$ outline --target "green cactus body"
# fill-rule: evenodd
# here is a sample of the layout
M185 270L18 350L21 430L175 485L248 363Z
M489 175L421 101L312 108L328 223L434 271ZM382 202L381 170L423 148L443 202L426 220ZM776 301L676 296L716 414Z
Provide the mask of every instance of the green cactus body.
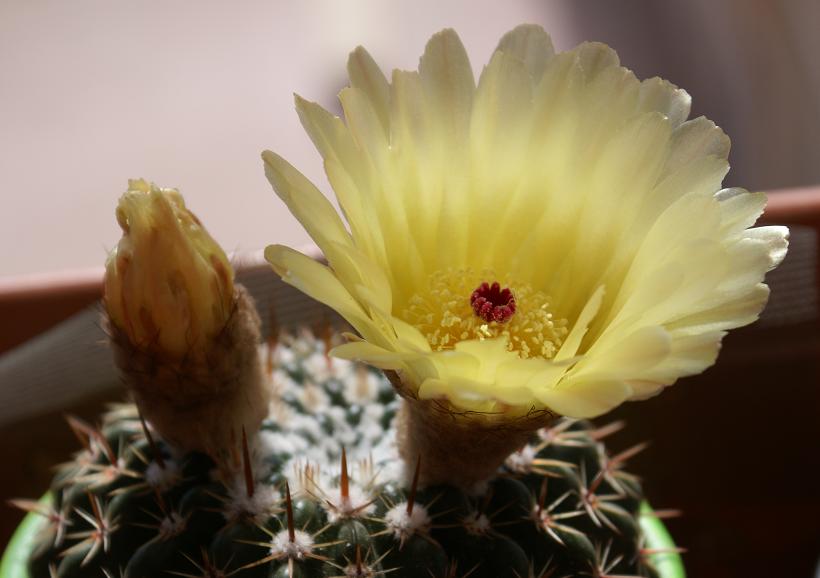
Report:
M144 428L134 406L117 406L107 414L99 431L75 420L72 425L87 447L54 477L52 514L29 561L31 578L107 576L113 578L153 578L176 575L192 578L283 578L372 577L388 575L394 578L525 578L577 576L657 576L644 551L638 518L642 492L636 478L620 469L626 455L609 457L599 440L607 431L593 431L589 422L562 421L534 436L530 444L509 457L495 479L466 491L447 486L419 488L403 481L414 478L397 455L393 422L400 404L386 378L372 369L325 357L324 342L307 333L281 339L269 377L274 391L269 416L244 446L239 439L232 463L218 466L202 454L183 455Z

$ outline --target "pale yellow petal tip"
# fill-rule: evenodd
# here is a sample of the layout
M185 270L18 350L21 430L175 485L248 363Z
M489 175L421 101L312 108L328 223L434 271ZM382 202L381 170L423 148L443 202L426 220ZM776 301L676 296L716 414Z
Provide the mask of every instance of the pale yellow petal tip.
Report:
M142 179L129 180L129 188L120 198L115 215L124 234L107 260L104 285L105 303L111 321L128 336L133 345L139 347L152 346L173 357L181 357L221 331L233 307L233 270L225 253L202 226L196 216L186 208L183 198L176 189L166 189Z
M511 30L504 34L499 42L499 45L507 45L512 43L517 40L536 37L539 43L545 43L550 37L549 35L541 25L533 23L524 23L516 26Z
M300 95L294 92L293 94L294 104L298 111L299 110L311 104L311 102Z
M779 242L772 252L770 252L771 260L770 271L780 265L787 255L790 242L790 229L785 226L776 226L777 230L777 235L779 238Z
M496 51L511 55L525 65L533 81L537 83L542 76L545 68L555 53L552 41L549 35L540 25L532 24L522 24L505 34L499 42Z
M317 102L306 98L294 92L294 105L302 123L304 125L312 115L318 115L327 116L331 118L338 119L339 117L329 112Z
M282 180L282 167L287 163L281 156L274 152L269 150L264 150L261 155L263 162L266 176L278 195L280 196L288 194L286 190L279 186Z
M372 56L363 46L359 45L348 55L348 73L354 85L359 83L368 84L368 81L373 81L384 80L384 76L381 72ZM366 78L368 74L373 74L375 78Z
M425 46L430 46L436 43L454 41L461 45L461 40L459 35L455 29L450 27L448 27L440 30L432 35Z
M270 245L265 247L264 252L264 258L272 267L276 273L282 276L286 275L287 271L286 267L283 266L283 259L285 251L291 251L293 250L281 245Z
M472 82L472 70L466 50L457 32L451 28L445 28L432 36L428 41L419 63L419 72L424 76L441 77L440 75L450 76L449 75L466 77Z
M758 243L764 248L768 261L768 266L767 271L770 271L778 266L785 258L788 252L790 236L790 231L787 226L777 225L768 225L750 229L746 231L746 238L753 240Z

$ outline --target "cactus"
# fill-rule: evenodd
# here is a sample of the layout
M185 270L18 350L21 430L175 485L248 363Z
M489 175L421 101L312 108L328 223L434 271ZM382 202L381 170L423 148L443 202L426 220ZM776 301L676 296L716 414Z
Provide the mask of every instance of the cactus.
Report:
M305 332L297 336L284 336L260 355L273 393L270 411L257 434L240 436L234 451L220 467L205 453L179 451L143 420L134 404L112 406L98 428L71 417L69 425L84 448L56 474L52 488L53 504L42 512L49 520L30 561L31 578L99 576L145 578L175 575L193 577L363 577L389 575L399 577L519 577L631 575L655 576L643 550L637 517L642 491L636 478L622 469L624 461L639 447L610 458L600 440L616 427L594 429L588 422L564 420L540 431L500 468L496 477L468 491L449 486L416 487L424 459L415 462L408 486L396 449L394 421L400 404L388 380L372 369L326 356L327 341Z
M98 427L70 416L67 423L83 447L71 462L59 468L52 484L50 505L21 500L14 503L47 519L29 559L30 578L154 578L173 575L191 578L320 578L339 577L526 578L572 576L655 576L638 524L641 489L636 477L622 470L625 462L640 446L610 458L600 440L618 427L595 429L589 422L565 419L536 430L501 464L481 464L492 474L470 485L455 471L447 484L425 475L432 437L408 460L407 429L400 426L409 402L396 394L393 374L329 355L343 338L326 326L318 337L306 329L295 336L274 330L270 341L261 345L259 319L247 291L235 282L223 252L186 207L177 191L134 180L116 210L124 235L108 262L106 278L106 322L115 359L135 401L110 407ZM441 438L436 477L442 478L449 440ZM459 436L469 435L468 422L459 422Z

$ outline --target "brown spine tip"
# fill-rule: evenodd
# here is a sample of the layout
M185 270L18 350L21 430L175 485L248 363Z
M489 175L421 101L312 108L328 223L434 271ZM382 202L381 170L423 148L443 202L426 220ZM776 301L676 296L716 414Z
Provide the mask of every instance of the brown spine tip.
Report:
M347 462L346 449L342 446L341 463L340 490L341 497L345 499L349 498L349 478Z
M601 484L604 480L604 473L606 472L601 471L593 480L589 486L588 490L587 490L589 494L593 494L597 491Z
M319 334L324 345L324 354L328 369L332 369L333 363L330 354L330 350L332 346L333 330L332 324L329 318L325 316L322 321L319 331Z
M168 516L168 512L166 504L164 499L161 493L157 487L153 488L158 507L159 507L160 511L164 516Z
M650 442L643 442L633 446L622 452L613 457L610 461L613 463L618 464L625 463L629 459L642 452L650 446Z
M165 462L160 450L156 444L144 418L141 411L137 410L143 431L153 454L154 459L160 468L164 470L166 466Z
M64 416L64 418L75 436L81 444L86 450L91 450L90 446L91 438L94 437L94 429L88 424L75 416L69 414Z
M269 338L266 349L265 366L265 370L266 374L269 378L273 376L275 366L274 357L276 345Z
M542 482L539 494L537 509L539 517L544 510L546 505L547 487L548 478L546 476Z
M363 561L362 559L361 546L360 544L356 544L356 549L355 553L356 557L356 565L357 575L362 575Z
M113 466L117 466L117 455L105 437L100 430L94 428L93 435L96 440L102 448L109 462Z
M34 513L46 516L48 515L47 510L36 501L25 499L10 499L6 501L7 505L18 509L27 513Z
M417 458L414 474L408 498L406 511L408 516L412 515L413 510L417 493L419 479L421 468L421 454Z
M246 489L248 498L252 498L255 491L254 484L254 480L251 463L250 454L247 436L244 426L242 428L242 451L244 474Z
M625 427L626 422L622 420L618 420L600 427L591 432L591 437L597 441L601 440L619 431Z
M98 498L89 491L86 491L87 496L92 507L93 516L101 528L105 522L104 521Z
M286 497L286 511L288 532L289 540L291 543L295 542L296 537L295 534L295 527L293 509L292 500L288 482L285 483Z
M272 376L275 365L275 358L278 345L280 329L275 309L272 305L269 311L269 329L266 341L266 372L269 377Z

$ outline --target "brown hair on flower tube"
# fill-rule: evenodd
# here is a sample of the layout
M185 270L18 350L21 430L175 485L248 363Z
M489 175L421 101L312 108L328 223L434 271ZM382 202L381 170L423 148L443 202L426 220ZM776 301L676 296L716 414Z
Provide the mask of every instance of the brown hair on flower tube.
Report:
M179 192L173 189L161 189L142 180L129 181L129 189L120 199L116 215L124 234L108 260L105 281L105 303L115 360L143 415L166 440L184 450L206 451L216 458L235 446L240 428L255 431L266 414L268 397L257 352L261 327L252 299L244 288L235 284L227 256L187 208Z
M511 454L511 448L522 448L538 429L549 426L559 416L547 410L535 410L514 420L501 415L495 420L491 414L479 414L454 410L445 400L425 400L412 397L403 385L395 372L387 371L386 375L397 390L404 398L398 417L397 431L399 452L406 465L421 459L424 465L417 474L419 487L446 484L469 489L494 476L500 464Z

